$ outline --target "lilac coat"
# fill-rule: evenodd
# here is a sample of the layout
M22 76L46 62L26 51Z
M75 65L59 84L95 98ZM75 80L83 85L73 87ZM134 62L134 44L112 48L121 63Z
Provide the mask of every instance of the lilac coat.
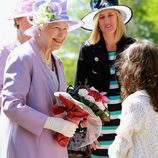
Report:
M4 125L2 132L3 138L4 138L2 146L2 155L0 158L67 158L67 149L59 146L56 142L52 137L53 131L49 130L43 128L47 118L50 114L50 105L56 102L53 94L56 90L56 86L53 80L50 69L46 65L42 59L38 50L33 43L31 39L15 49L10 55L8 59L5 71L4 78L4 86L2 90L2 101L3 105L1 118ZM58 91L66 91L66 82L63 70L63 64L59 58L52 54L55 60L58 75L59 79L59 84Z
M18 42L14 42L11 44L0 46L0 107L1 105L1 91L3 86L3 82L4 70L6 63L7 58L9 55L12 50L13 52L13 48L14 50L16 46L17 48Z

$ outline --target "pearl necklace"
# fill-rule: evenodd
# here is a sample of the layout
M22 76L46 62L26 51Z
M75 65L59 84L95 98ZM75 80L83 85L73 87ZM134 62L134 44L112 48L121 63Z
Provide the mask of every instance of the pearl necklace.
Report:
M48 67L52 69L52 62L51 53L48 58L47 60L45 57L45 61L48 66Z
M52 62L51 54L50 53L48 59L46 59L46 58L43 54L42 52L41 54L42 58L45 64L52 70L53 63Z
M52 79L53 79L54 84L55 82L56 90L59 90L59 83L55 69L54 62L53 62L51 54L50 53L48 58L47 60L43 53L41 53L41 58L42 56L43 61L48 68L49 71Z

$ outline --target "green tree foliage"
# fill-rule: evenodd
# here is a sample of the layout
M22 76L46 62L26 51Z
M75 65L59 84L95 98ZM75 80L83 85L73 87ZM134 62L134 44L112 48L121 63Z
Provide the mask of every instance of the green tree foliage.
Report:
M157 7L158 5L158 1L156 0L120 0L121 4L125 4L131 7L133 11L134 15L133 18L129 24L128 23L127 30L128 34L129 34L133 37L137 38L138 39L149 39L156 43L158 43L158 11Z
M157 8L158 4L158 0L119 0L120 4L130 6L132 9L134 14L132 19L127 25L127 34L132 37L138 39L149 39L155 42L156 43L158 43L158 10ZM87 31L80 28L80 29L73 31L68 33L68 37L66 42L65 43L64 47L59 51L57 53L62 59L64 63L64 69L68 85L71 84L73 85L74 83L76 69L76 65L78 57L80 47L82 43L83 42L88 39L89 35L90 35L90 31ZM89 3L90 0L69 0L73 2L67 7L69 8L68 13L72 18L80 19L85 15L91 11Z
M87 40L90 34L90 31L87 31L80 28L81 29L78 29L68 33L68 36L66 41L64 45L61 50L57 52L57 55L59 55L63 61L64 63L64 69L66 77L67 83L69 86L70 84L72 85L74 84L77 61L81 44L86 40ZM91 11L89 4L89 0L70 0L74 2L72 4L67 7L69 7L68 14L70 15L71 19L80 19L85 15Z

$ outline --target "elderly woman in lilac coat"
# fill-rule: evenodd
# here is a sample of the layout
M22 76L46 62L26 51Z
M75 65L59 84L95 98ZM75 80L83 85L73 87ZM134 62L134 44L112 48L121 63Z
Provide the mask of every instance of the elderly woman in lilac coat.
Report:
M2 111L1 118L3 122L2 137L3 135L1 158L68 158L67 148L61 147L53 138L53 133L58 132L68 137L72 137L77 127L77 125L71 122L65 120L60 116L52 116L50 108L52 104L56 104L56 100L54 96L54 92L59 91L66 91L66 83L64 74L62 61L54 54L55 50L59 49L65 40L68 32L81 26L82 22L78 20L70 20L66 13L66 1L52 0L42 0L36 2L33 6L33 13L29 16L33 17L32 27L25 32L33 37L30 40L19 46L9 55L5 69L4 80L4 85L2 91Z

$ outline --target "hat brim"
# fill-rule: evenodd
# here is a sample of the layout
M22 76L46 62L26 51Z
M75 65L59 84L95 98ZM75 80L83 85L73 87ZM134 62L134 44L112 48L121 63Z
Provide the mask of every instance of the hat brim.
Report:
M113 9L119 11L121 14L123 18L125 24L127 24L131 19L133 15L133 13L131 9L131 8L128 7L124 5L121 5L117 6L111 6L104 8L91 12L86 15L81 19L84 23L84 24L81 28L85 29L86 30L92 31L93 29L93 21L95 16L102 11L105 10Z
M21 13L23 14L19 14L15 15L17 14L10 16L9 16L8 20L13 20L19 18L26 17L30 14Z
M82 25L83 27L84 22L80 20L69 20L65 19L67 20L63 19L59 19L61 20L57 20L49 22L47 24L59 22L68 22L69 23L69 27L68 32L69 32L81 27ZM40 26L33 26L31 27L24 32L24 34L30 36L34 36L34 35L36 31L36 29Z

